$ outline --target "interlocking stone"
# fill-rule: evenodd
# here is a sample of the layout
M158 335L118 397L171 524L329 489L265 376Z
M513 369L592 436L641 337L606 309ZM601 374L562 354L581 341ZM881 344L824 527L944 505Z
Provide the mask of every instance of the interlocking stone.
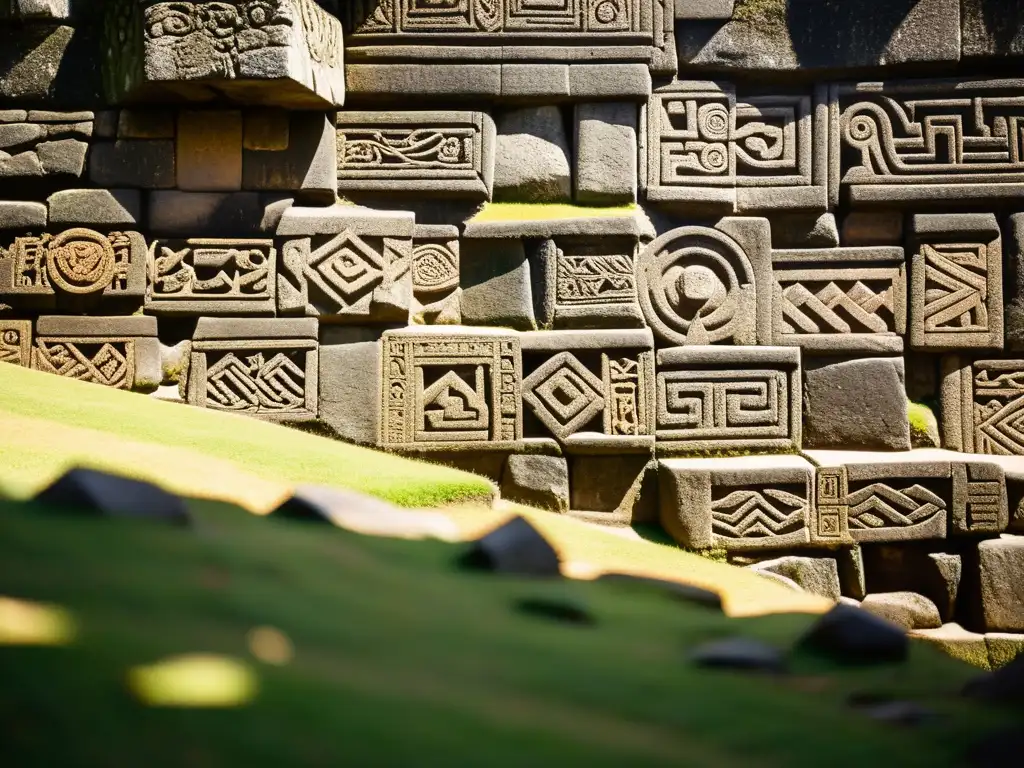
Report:
M590 205L614 205L634 203L637 197L638 111L636 104L625 102L578 104L575 109L575 159L574 178L575 198L577 202Z
M463 322L469 325L481 325L502 326L526 330L536 328L531 280L531 269L522 241L514 239L490 240L466 239L460 243L459 281L462 289L461 310Z
M984 540L978 544L978 553L980 585L980 601L981 617L986 631L1024 632L1024 537L1004 534L997 539Z
M526 108L505 113L498 117L494 177L494 197L500 201L550 203L570 200L572 193L569 144L560 111L554 106Z
M510 501L562 513L567 512L569 508L569 480L567 461L561 456L513 455L508 457L502 477L501 492L503 498Z

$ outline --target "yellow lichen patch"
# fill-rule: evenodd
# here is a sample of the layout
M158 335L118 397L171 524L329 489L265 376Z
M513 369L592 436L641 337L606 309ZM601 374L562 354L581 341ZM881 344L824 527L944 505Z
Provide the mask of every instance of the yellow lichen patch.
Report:
M486 203L470 222L548 220L601 217L623 217L633 215L638 208L634 205L607 207L593 207L568 204L496 203Z
M0 596L0 645L43 645L47 646L66 645L73 640L75 633L75 624L69 612L57 606Z
M164 659L153 664L134 667L128 672L129 689L141 702L149 706L198 708L209 707L235 707L245 705L255 697L258 688L256 676L246 664L233 658L211 654L190 654Z

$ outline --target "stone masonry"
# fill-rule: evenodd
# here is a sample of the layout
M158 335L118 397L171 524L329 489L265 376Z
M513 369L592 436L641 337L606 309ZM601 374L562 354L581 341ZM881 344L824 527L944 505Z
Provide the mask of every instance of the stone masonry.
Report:
M940 619L981 643L1024 631L1024 200L1024 78L1024 16L1007 0L799 3L776 0L107 0L7 1L0 13L0 362L283 423L312 423L340 439L462 467L493 478L507 498L604 523L659 522L685 548L718 550L790 585L856 600L927 633Z

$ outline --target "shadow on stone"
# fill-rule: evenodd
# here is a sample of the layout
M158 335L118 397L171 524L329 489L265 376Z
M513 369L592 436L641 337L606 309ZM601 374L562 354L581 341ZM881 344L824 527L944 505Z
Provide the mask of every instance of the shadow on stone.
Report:
M964 696L989 702L1002 704L1018 707L1024 707L1024 654L1020 654L1012 661L999 669L982 675L970 681L964 688L962 692Z
M35 502L51 505L61 511L71 512L85 516L152 520L185 526L191 522L184 500L151 483L84 468L74 468L67 472L34 497Z

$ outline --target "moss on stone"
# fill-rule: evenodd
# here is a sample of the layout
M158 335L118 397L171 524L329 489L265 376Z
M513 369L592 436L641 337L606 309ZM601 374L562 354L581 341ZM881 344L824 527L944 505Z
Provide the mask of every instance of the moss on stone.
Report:
M938 447L940 443L938 429L938 421L931 407L923 403L908 401L907 408L907 413L910 426L912 447Z
M764 29L768 27L774 31L786 27L786 0L736 0L732 20L741 22Z

